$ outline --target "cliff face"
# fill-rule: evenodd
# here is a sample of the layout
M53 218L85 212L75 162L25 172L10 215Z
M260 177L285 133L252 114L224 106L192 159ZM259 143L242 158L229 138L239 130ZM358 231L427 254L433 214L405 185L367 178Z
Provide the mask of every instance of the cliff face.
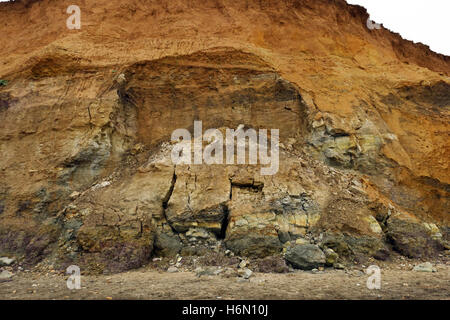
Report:
M120 271L142 265L153 255L197 254L223 246L240 255L264 256L278 253L300 238L337 251L343 259L383 258L395 251L410 257L431 256L448 247L449 225L450 58L431 52L427 47L403 40L386 29L369 30L366 26L368 15L364 9L339 0L267 1L105 1L80 1L82 30L66 29L66 9L73 1L41 1L0 3L1 43L0 79L8 81L0 86L0 254L12 254L30 264L45 259L61 266L76 262L97 270ZM203 130L231 128L280 129L280 168L275 176L261 176L259 165L174 165L170 158L170 134L179 127L192 130L195 119L203 121Z

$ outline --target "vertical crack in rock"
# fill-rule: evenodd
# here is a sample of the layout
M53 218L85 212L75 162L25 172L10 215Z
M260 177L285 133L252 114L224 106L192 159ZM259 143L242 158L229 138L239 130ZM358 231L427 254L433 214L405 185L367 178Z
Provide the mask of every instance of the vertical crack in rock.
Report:
M227 228L229 223L229 209L228 205L224 204L223 206L223 210L224 214L219 235L216 237L220 240L225 239L226 235Z
M224 215L222 220L220 233L217 235L217 239L220 240L221 240L225 239L230 217L229 206L230 205L224 204L223 205L223 209ZM229 197L230 203L232 199L233 187L233 183L231 178L229 179L230 183L230 190Z
M93 125L92 121L92 117L90 109L90 103L87 107L88 114L89 118L89 125L91 129L92 129L94 125Z
M171 228L174 233L178 233L173 227L167 217L166 210L168 206L168 202L169 202L171 197L173 193L174 188L176 183L177 178L176 173L176 167L174 167L174 170L171 183L169 190L164 198L162 203L162 207L163 211L162 210L163 216L167 222L167 223Z

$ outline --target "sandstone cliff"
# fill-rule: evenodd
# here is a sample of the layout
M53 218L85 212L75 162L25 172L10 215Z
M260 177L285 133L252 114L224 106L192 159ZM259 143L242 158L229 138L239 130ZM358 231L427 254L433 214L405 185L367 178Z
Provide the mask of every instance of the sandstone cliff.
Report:
M73 1L42 0L0 3L1 38L0 95L0 255L13 255L25 263L34 264L44 259L61 267L75 263L100 271L120 271L141 266L153 255L201 255L207 250L227 249L241 256L264 256L282 253L288 246L304 241L335 250L342 259L386 258L393 253L413 257L433 256L448 247L449 234L450 78L450 58L430 51L428 47L407 41L386 29L370 30L365 26L369 14L361 7L347 5L344 0L240 1L217 0L167 1L80 0L82 26L80 30L66 29L67 8ZM203 120L203 128L280 128L280 170L275 176L262 176L257 165L173 165L170 160L170 135L175 128L192 128L194 120Z

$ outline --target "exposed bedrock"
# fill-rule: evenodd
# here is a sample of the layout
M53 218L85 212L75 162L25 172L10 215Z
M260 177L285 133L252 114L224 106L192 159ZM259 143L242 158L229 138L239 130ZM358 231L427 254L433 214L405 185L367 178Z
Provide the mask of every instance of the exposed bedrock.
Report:
M221 48L109 68L73 69L70 60L55 57L36 62L31 71L23 71L7 88L0 88L0 149L3 155L0 162L0 253L14 255L26 263L34 264L43 259L61 267L76 263L97 272L118 272L142 266L153 256L200 255L208 250L228 249L240 256L259 257L286 253L294 265L307 269L324 265L326 260L319 250L336 252L340 259L387 259L393 251L409 257L433 256L448 248L448 174L443 163L428 170L423 164L433 151L412 146L408 133L413 124L402 126L403 135L394 134L400 125L389 117L390 113L401 123L405 117L417 122L419 113L426 113L438 130L444 130L448 123L437 118L448 106L448 85L440 83L425 88L403 87L389 95L376 96L370 104L361 99L359 109L348 118L317 110L312 99L302 97L301 88L287 80L268 63L257 55L230 48ZM280 129L280 162L278 171L274 176L260 175L261 164L253 165L174 165L171 160L171 132L182 127L192 132L194 121L202 121L204 130L212 128ZM313 256L314 264L302 263L303 244ZM447 143L437 135L429 139L441 146ZM414 110L408 107L415 103L425 104L426 108Z

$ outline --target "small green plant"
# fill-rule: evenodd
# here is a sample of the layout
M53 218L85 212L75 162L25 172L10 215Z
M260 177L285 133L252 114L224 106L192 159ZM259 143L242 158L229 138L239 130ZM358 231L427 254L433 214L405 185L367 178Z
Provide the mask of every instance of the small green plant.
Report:
M9 83L7 82L9 81L5 80L0 79L0 86L5 86Z

